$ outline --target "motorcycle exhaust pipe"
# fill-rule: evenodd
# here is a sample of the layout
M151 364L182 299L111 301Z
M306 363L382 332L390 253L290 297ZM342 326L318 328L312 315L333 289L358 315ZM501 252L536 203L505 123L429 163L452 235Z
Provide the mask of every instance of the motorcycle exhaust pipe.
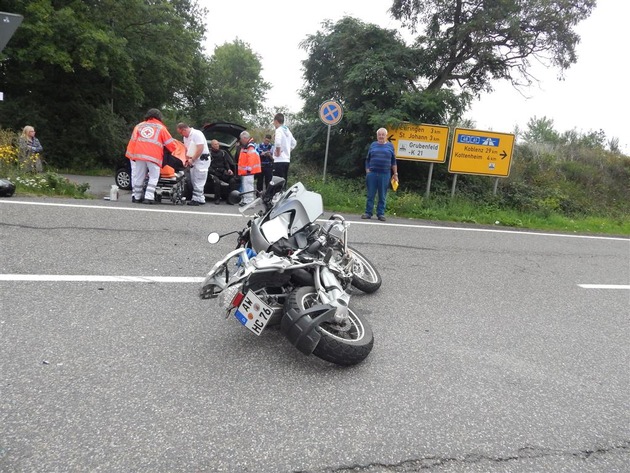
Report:
M343 322L348 316L348 301L341 297L336 299L336 301L330 304L336 308L334 318L337 323Z
M346 319L348 315L348 305L349 295L345 292L343 290L337 279L331 271L326 268L322 268L320 272L320 277L325 295L329 299L328 303L336 308L334 318L337 323L340 323Z

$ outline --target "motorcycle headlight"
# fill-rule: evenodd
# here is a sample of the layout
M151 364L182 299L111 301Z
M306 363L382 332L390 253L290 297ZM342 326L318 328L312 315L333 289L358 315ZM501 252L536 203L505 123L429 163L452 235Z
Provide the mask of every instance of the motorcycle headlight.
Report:
M336 221L329 221L324 225L324 229L328 236L336 239L340 241L340 242L344 242L345 236L345 226L342 222Z

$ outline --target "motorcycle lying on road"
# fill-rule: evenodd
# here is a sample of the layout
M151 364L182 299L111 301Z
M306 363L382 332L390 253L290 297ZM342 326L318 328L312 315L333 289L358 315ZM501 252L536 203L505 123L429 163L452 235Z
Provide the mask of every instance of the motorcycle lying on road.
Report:
M220 298L220 304L225 310L226 318L232 315L254 334L259 335L269 326L280 325L280 330L298 350L307 355L312 354L326 361L345 366L361 363L369 354L374 344L373 332L366 318L348 307L353 287L369 294L378 290L382 282L380 274L365 256L348 245L348 223L342 216L334 214L322 224L316 221L323 213L322 195L307 190L301 182L285 190L285 180L274 176L266 191L252 202L239 208L242 214L252 216L244 230L219 235L215 231L208 236L208 241L213 244L228 235L237 234L237 247L215 264L205 278L199 295L203 299ZM243 194L233 190L230 196L232 203L239 203Z

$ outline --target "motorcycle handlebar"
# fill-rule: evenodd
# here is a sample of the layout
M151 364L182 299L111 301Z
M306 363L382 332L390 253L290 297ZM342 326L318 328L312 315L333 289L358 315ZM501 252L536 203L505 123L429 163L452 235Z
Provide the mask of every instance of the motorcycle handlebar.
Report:
M315 254L321 247L322 246L322 242L320 240L316 240L308 246L306 250L307 252L311 254Z

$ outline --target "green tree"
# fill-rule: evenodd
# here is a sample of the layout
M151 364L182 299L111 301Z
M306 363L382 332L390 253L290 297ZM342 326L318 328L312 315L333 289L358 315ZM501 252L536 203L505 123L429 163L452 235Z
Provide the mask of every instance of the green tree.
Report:
M188 81L181 95L177 108L183 111L180 115L186 115L186 119L192 123L201 124L208 122L213 110L210 98L212 87L208 79L210 71L210 63L208 58L199 52L193 59Z
M251 122L258 113L264 110L264 101L266 92L270 89L271 85L262 79L262 66L259 55L253 52L249 44L237 39L232 42L216 47L207 67L207 101L204 105L205 117L211 122L219 119L247 124Z
M523 138L530 143L547 144L554 145L560 143L560 135L554 128L554 124L553 120L546 117L539 118L534 117L529 119L527 125L527 129L523 134Z
M424 68L424 77L430 80L426 88L430 90L440 89L453 83L473 93L492 90L492 80L507 79L515 85L531 84L533 79L529 73L530 61L534 58L564 71L577 61L575 49L580 37L573 29L580 21L588 18L596 4L595 0L394 0L390 13L413 31L424 26L423 34L418 37L415 45Z
M412 45L406 45L395 31L387 30L346 17L335 24L323 23L323 31L307 37L303 44L310 57L304 62L306 84L302 96L305 100L305 110L313 111L323 100L336 99L344 106L344 122L332 129L330 153L331 169L337 168L346 172L360 172L364 154L376 128L383 125L394 126L402 120L427 123L450 124L458 122L473 97L492 89L492 80L505 79L517 86L532 83L529 68L531 59L543 60L563 71L576 61L575 46L580 39L572 28L580 21L588 17L596 0L403 0L394 0L390 13L415 33L422 26L423 30ZM326 129L304 114L305 124L298 129L302 143L300 153L311 161L323 160L323 145Z
M5 93L5 101L0 104L0 116L3 126L18 129L27 124L36 126L45 149L47 162L58 166L110 164L121 155L131 127L149 107L169 107L177 104L180 91L186 86L193 60L200 50L205 26L196 20L204 15L195 0L157 0L149 2L141 0L12 0L0 0L0 10L24 14L24 21L0 57L0 87Z
M440 123L461 117L470 97L464 93L457 94L451 90L423 91L419 85L422 73L417 51L406 46L396 31L384 29L372 24L367 24L353 18L346 17L336 23L324 22L322 31L308 37L302 44L309 57L303 62L306 87L300 93L305 102L304 110L318 110L320 104L326 100L335 99L343 105L345 111L342 123L331 130L331 143L329 150L331 169L338 172L353 173L359 170L369 142L374 139L376 129L384 124L394 124L405 120ZM324 140L328 129L317 120L310 120L300 127L302 138L299 153L310 161L323 161L324 155L321 144Z

